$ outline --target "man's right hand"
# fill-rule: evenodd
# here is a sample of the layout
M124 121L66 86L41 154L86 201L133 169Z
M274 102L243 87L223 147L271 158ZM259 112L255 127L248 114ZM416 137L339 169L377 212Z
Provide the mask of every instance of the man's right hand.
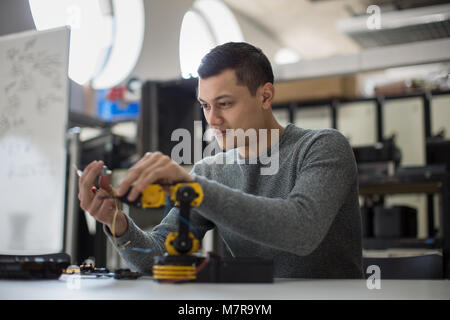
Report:
M114 215L116 211L116 204L113 198L104 198L111 196L113 191L110 185L109 177L104 177L100 182L100 189L94 193L92 189L95 180L99 175L104 165L104 161L93 161L85 168L82 175L79 180L79 192L78 197L80 201L80 207L86 211L98 221L104 224L113 232L112 227ZM128 223L126 217L120 209L119 203L117 203L117 208L119 211L116 218L115 228L115 236L119 237L125 233L128 228Z

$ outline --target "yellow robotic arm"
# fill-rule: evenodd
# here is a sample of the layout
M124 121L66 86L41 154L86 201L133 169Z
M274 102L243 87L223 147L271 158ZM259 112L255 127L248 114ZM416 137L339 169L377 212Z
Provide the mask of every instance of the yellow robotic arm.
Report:
M183 221L179 223L178 232L171 232L167 237L165 243L166 250L169 255L187 255L199 251L199 241L189 229L189 224L190 208L199 206L203 200L203 191L199 183L193 182L181 182L171 185L152 184L147 187L135 201L131 202L127 200L128 193L117 199L122 202L142 208L158 208L166 205L166 195L169 194L170 201L176 205L180 210L180 215Z

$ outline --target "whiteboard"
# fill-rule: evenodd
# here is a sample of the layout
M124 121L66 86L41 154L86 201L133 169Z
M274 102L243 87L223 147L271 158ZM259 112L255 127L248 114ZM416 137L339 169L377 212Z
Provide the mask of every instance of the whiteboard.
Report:
M0 206L0 254L40 254L61 252L63 248L66 156L65 138L68 120L68 78L69 30L65 27L46 31L31 31L0 37Z

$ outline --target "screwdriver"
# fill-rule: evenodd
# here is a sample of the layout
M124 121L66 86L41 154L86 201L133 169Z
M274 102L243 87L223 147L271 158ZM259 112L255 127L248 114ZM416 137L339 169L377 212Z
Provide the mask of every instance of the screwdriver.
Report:
M109 176L113 173L112 172L106 165L104 165L99 175L100 176L99 180L100 186L102 183L102 181L103 177L108 176ZM82 171L75 167L77 171L76 171L78 176L81 177L83 173ZM94 194L96 194L97 190L97 189L94 185L91 189Z

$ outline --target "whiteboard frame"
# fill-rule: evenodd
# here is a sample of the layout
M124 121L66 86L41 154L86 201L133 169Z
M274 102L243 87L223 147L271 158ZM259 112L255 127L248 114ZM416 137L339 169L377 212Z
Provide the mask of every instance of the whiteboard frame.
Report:
M69 157L67 143L67 135L69 122L70 100L70 80L68 75L70 44L70 27L68 26L39 31L35 30L31 30L0 36L0 43L16 40L29 37L60 33L64 34L62 37L66 43L65 48L66 48L63 57L63 62L65 65L66 73L62 80L65 81L66 88L63 96L65 100L61 105L65 108L65 114L63 128L64 128L65 136L60 138L64 141L64 162L62 166L63 175L61 181L64 185L62 195L63 196L61 209L62 217L61 223L62 229L59 234L60 246L58 252L62 252L66 251L66 235L67 213L68 183L68 175L70 168L68 168L68 163ZM37 252L28 249L24 249L23 252L14 253L13 250L10 252L6 252L6 254L14 254L23 255L52 253L56 253L54 251L50 252L45 252L41 251Z

